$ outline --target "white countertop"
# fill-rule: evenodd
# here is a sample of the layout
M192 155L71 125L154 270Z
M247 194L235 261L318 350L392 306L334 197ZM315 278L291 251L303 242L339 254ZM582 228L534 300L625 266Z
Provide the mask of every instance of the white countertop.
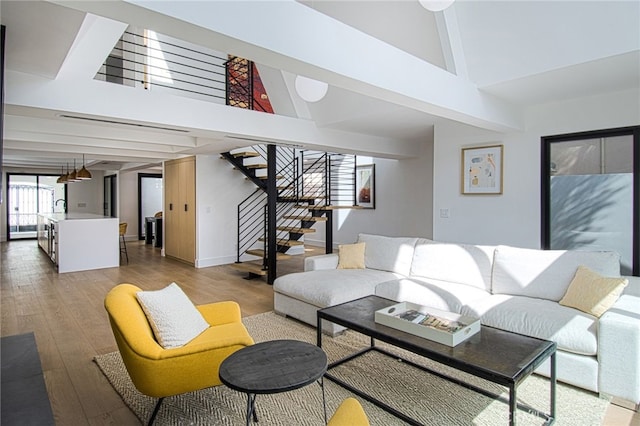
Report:
M114 217L95 214L89 213L51 213L47 214L41 214L39 215L50 220L58 222L68 220L76 220L99 219L118 219Z

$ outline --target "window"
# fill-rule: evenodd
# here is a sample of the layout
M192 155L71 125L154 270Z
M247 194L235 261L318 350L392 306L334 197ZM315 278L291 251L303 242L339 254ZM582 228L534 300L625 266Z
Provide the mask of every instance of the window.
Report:
M626 275L638 275L640 271L640 126L546 137L542 137L542 227L542 248L550 249L613 250L621 255L621 274Z

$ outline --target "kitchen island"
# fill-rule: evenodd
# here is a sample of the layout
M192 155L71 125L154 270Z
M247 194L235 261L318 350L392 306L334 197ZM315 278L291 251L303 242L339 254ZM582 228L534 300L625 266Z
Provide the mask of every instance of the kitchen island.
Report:
M60 273L115 267L119 267L119 222L118 218L86 213L51 213L51 214L38 214L38 226L37 231L39 247L45 251Z

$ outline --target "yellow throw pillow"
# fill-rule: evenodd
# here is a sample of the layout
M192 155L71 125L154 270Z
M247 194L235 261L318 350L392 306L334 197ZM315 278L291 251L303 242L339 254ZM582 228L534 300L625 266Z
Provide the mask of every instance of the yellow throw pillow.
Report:
M338 246L339 250L339 260L337 269L365 269L365 242L361 243L357 243Z
M579 266L574 277L567 290L564 296L559 302L562 305L574 308L592 315L598 317L605 313L617 300L628 283L627 279L620 277L604 277L584 266Z

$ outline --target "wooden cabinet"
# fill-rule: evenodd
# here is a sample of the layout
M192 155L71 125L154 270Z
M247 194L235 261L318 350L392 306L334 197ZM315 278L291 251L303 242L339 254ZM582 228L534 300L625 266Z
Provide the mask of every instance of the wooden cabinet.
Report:
M189 157L165 162L164 178L165 196L164 216L165 228L164 240L165 244L165 255L184 261L191 264L195 264L195 216L196 212L195 163L195 157Z

